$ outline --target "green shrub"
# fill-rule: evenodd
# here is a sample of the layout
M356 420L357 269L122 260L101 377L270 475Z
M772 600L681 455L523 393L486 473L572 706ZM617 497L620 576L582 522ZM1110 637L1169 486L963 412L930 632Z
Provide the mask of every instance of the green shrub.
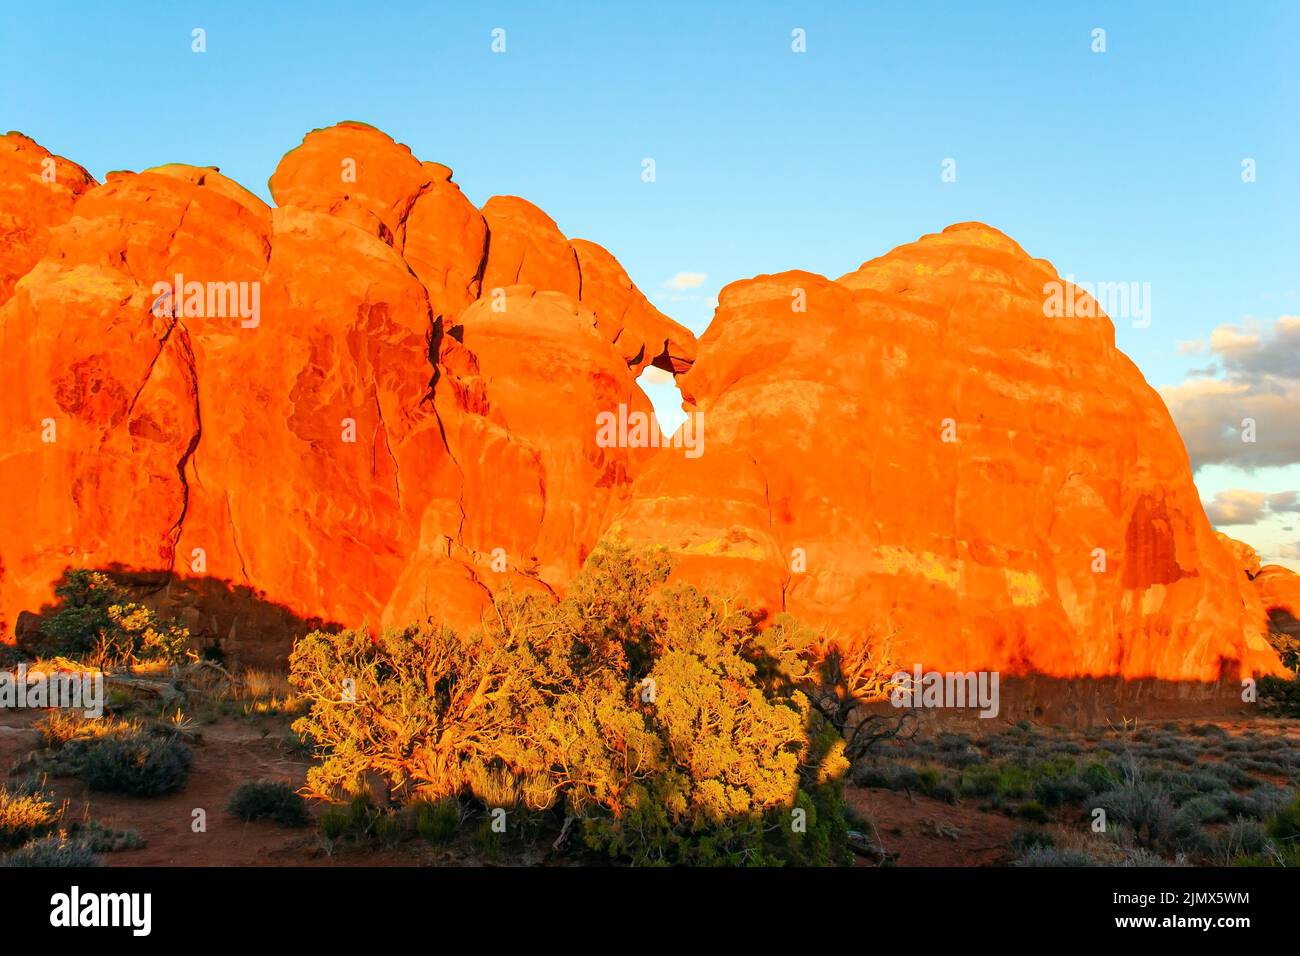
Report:
M1107 812L1108 818L1123 823L1131 828L1136 838L1154 842L1167 828L1172 821L1176 808L1163 791L1144 785L1122 785L1095 796L1095 803Z
M1092 867L1097 865L1091 856L1083 852L1039 845L1030 847L1011 864L1017 867Z
M327 841L332 843L344 840L357 843L377 842L390 844L400 838L402 828L401 821L395 813L376 806L368 794L363 793L355 796L346 803L335 803L325 808L318 821L318 828Z
M1268 841L1261 849L1249 850L1231 858L1231 865L1253 867L1300 867L1300 795L1287 802L1280 804L1269 817L1262 830ZM1232 843L1225 841L1224 852L1225 857L1232 848ZM1250 826L1250 821L1238 820L1238 825ZM1251 834L1251 840L1257 840L1257 834Z
M963 793L975 796L997 796L1017 799L1025 797L1033 789L1039 777L1054 777L1058 772L1056 768L1048 764L1029 766L1014 761L1005 760L971 767L964 769L960 778L960 788Z
M1300 716L1300 676L1285 678L1273 676L1266 676L1259 679L1258 690L1260 707L1264 712L1276 716Z
M1185 766L1193 766L1199 761L1200 756L1196 749L1188 746L1170 745L1150 748L1146 753L1147 758L1154 760L1161 760L1181 764Z
M348 806L335 806L328 807L322 812L318 821L318 827L321 833L327 840L332 842L348 837L355 839L369 833L369 821L364 829L359 831L354 827L355 819L354 814L350 812Z
M146 842L135 828L130 828L123 830L112 829L96 821L91 821L70 827L69 835L76 842L83 845L95 853L109 853L146 847Z
M1218 778L1227 786L1236 787L1250 787L1258 784L1248 773L1236 766L1228 763L1211 763L1206 765L1206 772Z
M243 784L234 792L228 804L228 811L245 822L267 818L286 827L299 827L307 825L309 818L306 802L290 785L280 782L260 780Z
M103 573L74 568L68 572L54 591L62 603L41 625L41 631L55 652L88 659L101 666L115 666L155 660L178 661L186 657L190 634L178 621L160 618L155 612L131 600L128 592Z
M562 602L539 596L497 595L490 625L466 635L424 626L385 632L374 641L366 630L310 634L297 643L290 660L290 680L312 704L293 729L315 741L321 762L308 772L309 792L327 799L361 793L382 782L394 804L473 797L486 807L538 812L552 809L576 820L586 849L608 859L638 863L845 863L850 860L841 794L845 743L805 690L826 699L811 635L784 616L763 633L743 609L684 587L667 587L668 561L607 546L594 552Z
M1079 780L1089 788L1090 792L1097 793L1110 789L1118 782L1118 778L1105 764L1094 762L1086 766L1079 774Z
M30 842L21 848L0 859L0 867L49 867L66 868L97 867L102 865L102 860L93 850L81 843L67 840L60 836L52 835Z
M1249 794L1228 793L1223 796L1222 805L1227 815L1233 817L1239 816L1259 820L1266 820L1280 812L1295 796L1294 791L1265 784L1260 784Z
M1017 809L1016 814L1019 818L1036 823L1046 823L1049 819L1048 815L1044 807L1036 801L1030 801L1023 804Z
M959 800L960 795L956 787L946 782L942 782L926 792L931 798L950 804L956 804Z
M120 793L136 796L149 796L171 792L182 787L187 779L192 758L191 750L176 738L139 734L122 738L105 738L88 747L84 755L81 776L92 790Z
M1229 865L1235 860L1244 856L1251 856L1264 853L1269 844L1269 833L1263 824L1258 821L1236 818L1219 833L1216 842L1214 855L1215 861L1223 865Z
M461 808L457 800L449 798L437 801L418 800L413 806L416 831L420 837L433 844L444 844L450 842L457 834L461 821Z
M315 745L309 736L305 736L289 729L285 734L283 740L283 746L287 753L296 757L310 757L315 751Z
M1289 802L1280 806L1268 821L1268 833L1273 839L1282 844L1300 845L1300 796L1297 796Z
M886 789L908 791L921 791L923 787L922 777L916 768L907 764L885 764L860 765L854 772L854 781L862 786L882 787Z
M1093 804L1105 809L1110 819L1124 827L1138 846L1170 855L1212 856L1215 849L1214 840L1202 827L1204 820L1218 813L1217 805L1204 802L1181 809L1178 804L1179 791L1171 791L1169 781L1182 780L1185 775L1181 772L1170 775L1141 763L1131 757L1120 762L1119 773L1121 780L1117 785L1093 797ZM1184 788L1180 793L1195 794L1195 788Z
M925 766L917 769L918 787L922 792L930 792L940 784L941 780L941 772L938 768L930 766Z
M395 812L382 812L374 819L373 833L374 837L381 845L388 846L395 844L400 840L403 834L403 819Z
M1055 847L1056 843L1055 839L1049 831L1038 829L1027 829L1021 828L1014 832L1009 844L1010 849L1018 855L1022 855L1031 849L1038 847L1051 848Z
M1092 792L1088 783L1076 776L1068 777L1043 777L1035 782L1032 791L1035 800L1046 807L1081 804Z
M1121 867L1136 867L1140 868L1161 867L1168 867L1172 864L1164 858L1144 847L1126 847L1123 858L1117 865Z
M1178 815L1197 825L1222 822L1229 816L1223 806L1221 797L1217 795L1205 795L1192 798L1181 805L1178 810Z

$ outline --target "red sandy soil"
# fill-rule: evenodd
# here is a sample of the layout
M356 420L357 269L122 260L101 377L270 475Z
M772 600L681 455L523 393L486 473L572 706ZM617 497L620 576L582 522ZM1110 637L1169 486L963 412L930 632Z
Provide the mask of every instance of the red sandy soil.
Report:
M68 802L67 819L76 821L90 819L116 829L135 828L148 843L142 849L117 851L103 855L106 866L201 866L426 865L456 862L452 851L411 843L391 850L343 847L327 854L314 828L291 829L266 821L242 822L225 810L232 793L243 783L255 779L272 779L302 785L310 759L288 754L282 743L286 720L266 720L256 723L237 718L225 718L202 728L200 739L192 746L193 764L185 788L174 794L145 798L92 792L76 778L49 778L47 789ZM41 715L28 712L0 712L0 765L9 770L40 744L36 732L27 728ZM206 810L206 833L192 831L193 810Z
M68 803L68 820L92 819L115 829L135 828L148 843L144 848L104 854L106 866L387 866L484 865L484 861L453 847L435 847L413 840L389 849L341 845L328 852L315 828L290 829L265 821L245 823L226 812L227 801L240 784L255 779L273 779L301 786L311 759L288 753L283 745L288 718L248 719L225 717L201 728L201 737L192 745L193 766L185 787L176 794L145 798L91 792L76 778L50 778L46 788ZM897 855L897 866L982 866L1006 864L1012 858L1007 843L1024 822L980 808L973 800L952 805L920 794L849 786L845 797L870 838ZM41 744L32 726L41 712L0 712L0 770L10 771ZM1300 721L1229 720L1215 722L1234 736L1249 731L1300 737ZM193 810L206 810L206 832L192 832ZM858 866L870 866L871 861L858 857Z
M925 796L881 789L849 786L846 793L848 803L857 816L874 821L875 831L867 833L879 844L898 855L893 864L899 866L988 866L1006 862L1011 858L1007 845L1013 833L1024 824L1002 815L983 812L971 803L953 805ZM860 855L856 859L859 866L874 865Z

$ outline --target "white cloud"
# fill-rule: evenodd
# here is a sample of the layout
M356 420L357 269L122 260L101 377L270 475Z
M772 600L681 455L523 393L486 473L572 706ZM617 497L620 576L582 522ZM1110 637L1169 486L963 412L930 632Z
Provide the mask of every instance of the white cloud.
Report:
M1285 491L1272 494L1244 489L1229 489L1216 492L1213 500L1204 504L1207 515L1214 525L1247 525L1256 524L1270 517L1288 512L1300 512L1300 491Z
M1285 491L1269 495L1268 499L1269 509L1275 513L1288 512L1300 512L1300 491Z
M665 288L676 290L692 289L701 287L707 278L707 273L682 271L677 273L663 284Z
M1214 462L1249 468L1300 463L1300 330L1300 316L1281 316L1270 326L1259 328L1251 321L1244 327L1225 324L1212 331L1209 350L1218 361L1207 369L1197 370L1180 384L1160 389L1186 445L1194 470ZM1242 440L1247 418L1254 423L1254 441Z
M1226 355L1235 353L1244 354L1248 353L1259 345L1259 335L1241 331L1237 326L1223 325L1214 329L1211 334L1210 345L1212 351Z
M1207 515L1214 525L1255 524L1264 517L1267 497L1265 493L1239 489L1217 492L1213 501L1205 505Z

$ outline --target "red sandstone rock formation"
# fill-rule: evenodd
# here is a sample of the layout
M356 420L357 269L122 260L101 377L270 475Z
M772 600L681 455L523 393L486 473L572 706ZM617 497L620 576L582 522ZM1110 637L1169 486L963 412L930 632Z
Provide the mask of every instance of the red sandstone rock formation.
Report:
M578 256L551 222L523 201L499 197L487 206L532 210L523 229L506 215L495 234L439 165L420 162L382 133L354 123L314 132L282 161L271 181L274 209L213 170L179 166L112 176L64 218L45 250L6 249L7 283L23 278L0 317L0 380L14 385L0 412L4 491L21 505L0 515L0 615L11 632L18 613L50 602L52 584L67 567L117 565L194 580L213 578L256 591L296 615L345 622L408 621L424 613L465 626L476 620L489 593L502 585L561 588L596 542L610 503L623 499L648 449L601 449L595 442L594 416L612 401L650 409L633 380L648 355L667 369L690 362L694 337L648 305L607 253L594 265L578 299ZM283 656L287 638L278 618L262 628L246 600L234 610L218 601L193 623L244 650ZM154 284L234 283L231 302L258 306L256 316L179 294L161 301ZM5 217L41 224L51 217L49 196L33 187L6 193ZM527 285L481 286L493 250L528 260ZM44 152L22 139L14 161L38 168ZM61 160L63 175L79 189L84 173Z
M1164 406L1133 364L1116 349L1109 319L1045 317L1045 286L1059 275L996 230L974 223L956 225L871 261L836 281L798 271L728 285L681 390L704 421L705 452L695 460L671 451L656 458L634 486L632 502L614 523L613 532L635 543L665 542L677 556L679 577L749 595L766 609L832 625L847 639L892 632L904 661L938 669L983 668L1057 675L1213 680L1224 660L1266 670L1277 668L1258 614L1244 609L1243 581L1207 521L1192 482L1186 451Z
M1280 610L1285 611L1294 619L1300 619L1300 576L1286 568L1278 565L1264 565L1253 579L1266 611Z
M19 133L11 132L0 140L0 306L11 297L15 281L30 270L44 255L51 230L68 219L77 200L97 183L84 169L65 159L53 155L35 142Z
M311 133L276 168L269 206L213 169L178 166L112 175L99 187L77 166L54 157L55 182L41 180L47 152L21 136L0 139L0 454L0 628L48 603L65 568L119 565L200 596L189 623L247 657L283 657L294 617L377 625L427 616L468 627L502 585L559 592L605 533L674 551L683 578L732 587L767 611L786 609L851 637L890 629L925 666L1200 680L1217 677L1222 661L1252 671L1278 668L1262 640L1262 607L1209 527L1192 485L1185 451L1161 402L1115 345L1108 319L1045 319L1042 286L1057 274L991 228L963 224L899 249L836 281L802 272L731 284L697 355L693 336L654 308L602 246L566 238L547 215L522 199L496 196L477 210L438 163L421 162L378 130L351 122ZM703 453L599 445L594 421L601 412L650 410L634 378L649 363L674 373L704 422Z
M1239 570L1250 583L1247 589L1248 604L1256 612L1266 616L1270 629L1276 634L1285 635L1294 640L1300 640L1300 576L1280 565L1262 565L1258 555L1251 546L1220 533L1219 538L1234 556Z

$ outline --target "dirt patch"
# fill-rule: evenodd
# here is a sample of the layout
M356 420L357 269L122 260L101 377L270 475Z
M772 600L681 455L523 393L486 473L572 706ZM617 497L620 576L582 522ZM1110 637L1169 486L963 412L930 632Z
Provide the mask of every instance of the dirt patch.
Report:
M310 759L290 754L282 743L289 721L271 718L255 722L230 717L203 728L191 747L193 759L190 775L180 792L148 798L92 792L77 778L49 777L44 788L60 800L67 800L67 821L95 821L115 829L136 829L147 846L103 855L106 866L385 865L421 863L424 854L400 848L390 851L346 847L328 855L314 828L286 828L267 821L243 822L227 812L226 805L238 786L255 778L282 781L297 787L304 782ZM0 765L7 774L21 769L27 756L42 746L39 735L31 726L43 712L0 712Z
M897 855L895 866L981 866L1002 864L1009 861L1008 841L1020 824L1000 814L985 812L969 804L951 804L925 796L881 789L849 786L846 791L846 799L857 818L873 822L876 841ZM860 857L858 865L872 865Z
M265 865L279 862L300 864L318 842L310 828L293 830L264 821L244 823L225 811L230 797L241 784L254 779L278 780L298 787L305 781L308 759L290 757L278 741L262 735L256 727L231 721L205 729L201 738L192 745L193 763L185 787L177 793L147 798L90 792L78 779L51 779L53 793L70 800L70 819L93 819L117 829L136 828L147 842L145 848L106 855L105 864L132 866L171 865Z

